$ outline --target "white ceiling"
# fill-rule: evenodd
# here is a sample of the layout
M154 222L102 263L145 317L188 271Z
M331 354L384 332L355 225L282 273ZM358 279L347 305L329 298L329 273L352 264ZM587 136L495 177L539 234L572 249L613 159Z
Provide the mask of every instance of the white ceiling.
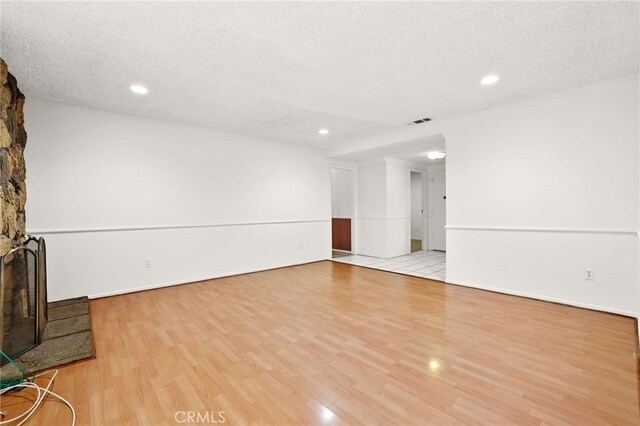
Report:
M274 139L323 147L400 128L413 120L425 117L438 119L638 71L639 4L634 2L532 2L331 3L113 2L1 2L1 53L27 96ZM151 92L146 98L132 95L127 87L135 81L147 85ZM490 72L502 77L499 83L488 88L478 81ZM332 132L326 136L316 134L324 126Z

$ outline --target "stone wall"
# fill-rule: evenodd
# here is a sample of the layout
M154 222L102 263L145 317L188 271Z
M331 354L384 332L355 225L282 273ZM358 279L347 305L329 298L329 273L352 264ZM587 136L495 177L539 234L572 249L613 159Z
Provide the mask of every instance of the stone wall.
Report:
M16 244L22 243L25 239L25 209L26 197L24 149L26 144L27 135L24 126L23 106L25 98L18 88L15 77L8 72L7 64L0 57L0 226L0 256L4 255Z
M27 137L24 127L23 107L25 98L18 88L15 77L8 72L7 64L0 57L0 254L4 259L4 267L2 277L2 314L0 318L0 345L5 350L17 352L33 344L34 318L29 309L29 279L26 252L19 252L15 255L5 256L14 246L23 244L25 237L25 208L26 198L24 149Z

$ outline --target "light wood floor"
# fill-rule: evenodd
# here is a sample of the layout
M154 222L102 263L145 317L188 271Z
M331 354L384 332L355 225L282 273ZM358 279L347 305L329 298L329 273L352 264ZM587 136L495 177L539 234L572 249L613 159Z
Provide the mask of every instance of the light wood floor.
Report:
M485 424L489 425L534 424L639 424L638 378L634 321L629 318L466 288L329 261L91 301L97 359L62 368L53 390L68 398L77 408L79 425L174 424L176 411L224 412L227 424ZM50 399L32 423L46 425L68 424L69 414L65 406ZM16 396L3 397L3 408L13 410Z
M411 253L413 253L422 250L422 241L418 239L411 239Z

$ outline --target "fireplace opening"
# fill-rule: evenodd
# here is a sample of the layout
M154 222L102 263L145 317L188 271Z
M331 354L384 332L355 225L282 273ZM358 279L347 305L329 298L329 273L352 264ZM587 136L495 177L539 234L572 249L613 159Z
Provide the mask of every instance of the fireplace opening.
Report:
M46 246L43 238L38 239L30 237L21 245L14 248L4 256L0 257L0 306L2 310L0 317L0 347L9 357L14 358L36 346L42 342L43 333L47 318L46 269ZM7 361L3 356L0 365L4 365Z

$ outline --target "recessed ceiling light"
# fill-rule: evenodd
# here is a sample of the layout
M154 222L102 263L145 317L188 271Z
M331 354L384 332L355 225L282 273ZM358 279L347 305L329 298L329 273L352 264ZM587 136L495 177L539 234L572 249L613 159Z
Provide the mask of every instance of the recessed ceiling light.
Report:
M432 160L443 159L446 155L446 153L445 152L435 151L431 151L433 152L429 152L426 154L428 158Z
M130 90L135 93L138 94L143 95L148 94L149 90L145 87L141 85L137 84L133 84L131 85L130 86Z
M322 128L324 129L321 129L317 132L321 135L325 135L329 133L329 131L330 130Z
M489 76L485 76L481 81L482 84L485 85L490 85L496 83L499 79L499 77L495 75L487 75Z

